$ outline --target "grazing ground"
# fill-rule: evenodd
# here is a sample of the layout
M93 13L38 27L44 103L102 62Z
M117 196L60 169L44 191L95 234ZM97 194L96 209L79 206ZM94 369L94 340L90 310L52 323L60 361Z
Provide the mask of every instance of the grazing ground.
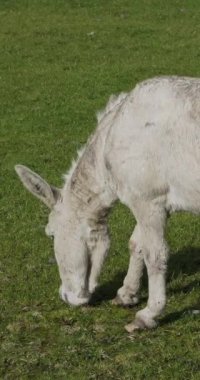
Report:
M13 169L16 162L28 165L59 187L62 183L61 174L67 170L78 149L86 140L95 127L95 112L105 104L110 94L129 90L139 81L155 75L170 74L200 76L200 3L195 0L167 0L109 0L1 0L0 5L0 224L1 231L0 244L0 379L31 379L44 380L55 379L78 380L185 379L200 380L200 315L193 312L200 309L199 289L200 279L200 218L183 213L172 216L167 227L167 238L173 253L169 261L168 284L168 301L165 314L160 320L160 327L152 331L146 331L129 336L124 329L124 325L133 319L135 312L145 304L147 297L147 284L144 278L141 303L136 309L125 309L112 306L110 301L121 284L127 268L129 256L127 247L135 222L133 217L124 206L117 205L110 218L112 244L109 257L102 273L100 286L94 298L93 306L73 309L61 302L58 297L59 277L53 254L52 243L43 233L49 211L23 188Z

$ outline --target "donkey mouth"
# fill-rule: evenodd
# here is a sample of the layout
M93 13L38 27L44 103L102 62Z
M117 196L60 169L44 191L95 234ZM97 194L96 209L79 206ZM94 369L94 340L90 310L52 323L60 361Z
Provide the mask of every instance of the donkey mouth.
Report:
M72 292L71 291L67 292L63 290L62 286L61 285L59 292L61 299L66 303L72 306L81 306L86 305L89 303L91 295L88 293L84 296L80 297L75 294Z

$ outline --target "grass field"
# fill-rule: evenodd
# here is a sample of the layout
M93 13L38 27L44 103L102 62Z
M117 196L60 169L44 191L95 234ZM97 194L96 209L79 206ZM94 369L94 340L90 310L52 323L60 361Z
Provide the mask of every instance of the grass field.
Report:
M110 301L122 283L128 264L128 241L135 223L131 213L123 206L117 204L110 218L112 244L109 257L105 265L94 306L72 309L60 301L58 294L60 282L53 254L52 242L45 237L44 229L47 219L48 211L23 188L16 175L13 168L16 163L22 163L37 171L50 182L58 186L62 184L62 174L67 170L78 149L84 144L95 126L95 111L104 106L110 94L130 90L138 81L160 74L171 74L200 76L200 3L195 0L122 0L0 0L0 235L0 344L0 379L34 379L99 380L200 379L200 319L191 311L200 309L199 285L200 281L200 218L186 214L178 214L171 217L167 229L167 238L173 253L169 261L168 284L168 301L165 314L156 330L146 331L129 336L124 329L124 325L133 319L135 312L145 304L147 297L147 285L144 279L141 304L134 309L125 309L112 306Z

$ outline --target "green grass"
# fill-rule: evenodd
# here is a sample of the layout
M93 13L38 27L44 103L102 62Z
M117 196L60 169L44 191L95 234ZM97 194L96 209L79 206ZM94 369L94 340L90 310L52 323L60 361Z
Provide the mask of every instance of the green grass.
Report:
M157 330L141 332L129 337L123 326L133 319L136 310L146 303L147 289L145 280L142 289L142 302L136 309L123 309L112 306L110 301L121 284L128 265L128 241L135 223L128 210L118 204L110 218L112 241L110 254L101 277L101 284L93 307L73 309L62 303L58 296L59 279L57 267L54 262L52 243L45 237L44 232L48 211L24 190L14 172L13 168L16 163L25 163L57 186L62 184L61 174L65 172L79 147L85 143L95 125L95 111L104 106L110 94L129 90L140 80L160 74L171 74L200 76L200 3L195 0L167 0L78 0L1 0L0 5L0 227L0 326L0 379L65 379L69 380L150 379L200 379L200 342L199 315L194 315L191 311L200 308L199 290L200 276L200 219L187 214L174 215L168 223L167 238L173 252L169 264L168 287L168 302L165 313Z

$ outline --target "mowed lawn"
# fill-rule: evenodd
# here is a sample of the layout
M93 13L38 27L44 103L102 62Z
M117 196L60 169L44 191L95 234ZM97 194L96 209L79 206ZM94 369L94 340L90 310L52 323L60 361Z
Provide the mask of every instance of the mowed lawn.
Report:
M44 227L47 222L48 210L23 188L14 171L14 164L21 163L29 166L55 185L62 186L62 174L68 170L77 150L84 144L96 125L95 112L103 107L111 94L131 90L138 81L157 75L170 74L200 76L200 3L196 0L106 0L0 0L0 239L0 379L45 379L87 380L188 379L200 379L200 316L196 311L200 310L200 218L184 213L173 215L169 221L166 233L172 252L169 264L167 293L168 299L166 310L156 330L139 332L129 336L123 326L133 319L136 311L145 305L147 298L147 279L143 280L141 304L131 310L111 306L111 300L121 285L127 269L129 257L128 241L135 224L134 218L124 206L118 205L114 208L109 221L112 240L111 250L102 274L100 284L92 306L74 309L61 302L58 295L60 281L53 253L53 243L44 235Z

